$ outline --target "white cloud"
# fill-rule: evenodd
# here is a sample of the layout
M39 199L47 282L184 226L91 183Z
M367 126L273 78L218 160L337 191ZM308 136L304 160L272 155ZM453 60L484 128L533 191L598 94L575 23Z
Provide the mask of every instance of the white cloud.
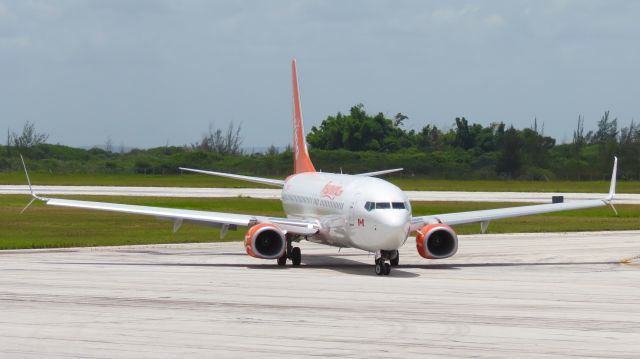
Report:
M505 20L504 19L501 15L496 14L492 14L484 18L484 22L487 26L492 27L499 27L504 24Z
M431 17L434 23L439 24L456 24L467 20L474 17L478 12L479 8L475 6L468 4L459 9L448 7L442 8L438 8L434 10Z

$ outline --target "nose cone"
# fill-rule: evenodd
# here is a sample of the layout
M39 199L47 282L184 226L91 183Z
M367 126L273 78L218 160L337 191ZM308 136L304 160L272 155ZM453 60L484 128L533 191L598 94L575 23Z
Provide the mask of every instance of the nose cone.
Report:
M404 210L399 210L395 211L384 211L387 213L380 213L380 216L378 217L380 237L382 241L380 250L393 250L397 249L403 245L409 233L410 223L410 216L408 211Z

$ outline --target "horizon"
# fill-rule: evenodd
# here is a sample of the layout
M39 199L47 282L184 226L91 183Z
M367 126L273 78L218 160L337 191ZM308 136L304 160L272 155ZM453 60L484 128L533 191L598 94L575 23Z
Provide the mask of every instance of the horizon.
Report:
M495 121L521 128L532 125L535 117L558 142L569 142L579 115L583 115L587 128L594 128L605 110L610 110L622 128L640 116L637 95L640 91L640 48L635 45L640 28L640 2L632 1L563 0L531 1L407 1L245 2L151 1L129 2L74 1L0 1L0 128L18 132L25 121L33 121L42 132L51 134L50 142L81 146L104 143L109 139L143 148L189 143L197 139L210 123L222 128L231 121L244 124L245 142L257 147L291 143L291 90L289 66L292 57L297 57L306 130L337 112L347 112L352 105L362 102L371 113L381 112L390 117L400 112L409 117L406 128L421 129L427 122L448 130L457 116L485 126Z

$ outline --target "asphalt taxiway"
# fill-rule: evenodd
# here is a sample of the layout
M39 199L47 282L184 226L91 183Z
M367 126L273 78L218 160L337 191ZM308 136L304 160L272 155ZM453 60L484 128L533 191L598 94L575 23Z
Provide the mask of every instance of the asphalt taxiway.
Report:
M39 194L44 196L59 195L84 195L117 196L188 197L207 198L240 197L246 197L266 199L280 199L281 189L239 188L197 188L175 187L131 187L109 186L34 186L34 190ZM460 201L493 202L551 203L552 196L562 195L566 201L570 201L602 198L606 196L603 188L603 193L573 193L529 192L471 192L449 191L405 191L409 199L413 201ZM29 194L28 186L23 185L0 185L0 194ZM623 204L640 204L640 194L630 194L625 193L616 195L616 203Z
M373 257L361 251L333 248L302 242L303 266L278 268L273 261L263 261L246 256L240 242L44 250L0 251L0 358L90 358L263 357L294 358L307 357L400 358L433 356L550 357L587 356L618 358L640 356L640 231L623 232L561 233L462 236L458 254L454 258L431 262L418 256L411 238L401 250L401 267L394 268L390 276L375 277L372 266Z

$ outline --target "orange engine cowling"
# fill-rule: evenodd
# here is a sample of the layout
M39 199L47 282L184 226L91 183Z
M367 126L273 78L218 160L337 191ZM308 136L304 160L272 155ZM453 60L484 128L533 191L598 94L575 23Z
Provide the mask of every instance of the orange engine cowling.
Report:
M279 258L284 254L286 247L286 242L285 235L279 228L272 224L268 223L261 223L250 228L246 233L244 242L246 253L256 258L269 259L274 259Z
M451 227L444 224L439 223L435 224L429 224L420 229L416 237L416 244L418 252L422 257L429 259L441 259L451 257L457 252L458 244L458 240L457 235Z

